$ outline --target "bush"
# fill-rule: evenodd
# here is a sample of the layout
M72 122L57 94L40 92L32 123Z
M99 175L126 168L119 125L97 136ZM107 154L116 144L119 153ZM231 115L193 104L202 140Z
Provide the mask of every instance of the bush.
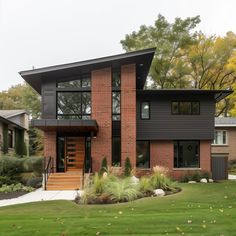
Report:
M4 156L0 158L0 176L7 176L12 178L12 179L20 173L23 172L23 163L22 159L16 157Z
M99 173L99 175L101 175L105 172L108 172L107 160L105 156L102 161L101 167Z
M236 159L232 160L229 160L228 163L228 170L235 170L236 168Z
M18 184L4 185L6 184L2 185L2 187L0 189L0 193L5 193L14 192L21 191L30 192L34 190L35 189L31 187L27 187L21 184L22 183L16 183Z
M38 175L41 175L43 172L43 159L44 161L43 157L38 157L34 156L36 157L28 157L23 159L23 162L24 172L34 172Z
M128 156L125 160L125 164L124 175L126 176L130 176L132 167L130 161L129 157Z
M182 175L181 182L187 182L192 181L201 182L199 181L203 178L206 178L208 181L210 177L211 179L211 174L209 172L205 171L201 172L200 171L196 171L193 173L184 175L183 177Z
M17 182L17 181L13 179L8 176L0 176L0 187L3 185L7 185L16 184Z
M41 177L37 177L29 179L28 180L26 184L26 186L29 186L35 188L40 188L42 186L42 182L43 178Z
M138 187L140 192L141 192L145 195L151 195L151 194L154 189L152 185L149 177L142 177L139 182Z

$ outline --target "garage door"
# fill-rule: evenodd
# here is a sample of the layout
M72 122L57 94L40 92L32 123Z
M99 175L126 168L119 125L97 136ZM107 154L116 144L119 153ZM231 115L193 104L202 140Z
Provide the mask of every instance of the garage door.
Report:
M228 179L228 175L227 164L228 160L227 156L212 156L211 160L212 170L212 178L215 180L223 180Z

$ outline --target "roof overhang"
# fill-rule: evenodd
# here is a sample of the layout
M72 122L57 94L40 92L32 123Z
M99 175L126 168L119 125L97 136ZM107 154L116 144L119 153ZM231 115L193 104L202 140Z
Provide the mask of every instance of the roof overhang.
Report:
M0 117L0 122L2 122L6 124L10 125L15 128L22 130L28 130L26 128L19 125L1 116Z
M234 91L230 90L209 90L191 89L158 89L154 90L138 90L138 94L149 94L154 96L157 95L169 95L167 94L174 95L183 94L192 96L195 95L212 95L214 98L216 103L217 102L218 102L229 95Z
M41 95L41 87L43 79L48 79L55 80L68 77L69 78L81 74L88 73L94 70L110 67L114 68L118 68L123 65L130 64L136 64L136 68L137 88L142 89L144 86L151 64L156 48L148 49L121 54L105 57L89 60L72 63L52 66L31 70L23 71L19 72L19 73L27 83L33 87Z
M59 132L75 134L79 134L84 135L89 134L92 136L96 136L96 135L98 131L98 125L96 121L97 120L66 120L48 119L41 119L37 120L32 120L31 123L32 126L44 131L55 131Z
M223 127L221 128L226 127L236 127L236 124L215 124L215 127Z

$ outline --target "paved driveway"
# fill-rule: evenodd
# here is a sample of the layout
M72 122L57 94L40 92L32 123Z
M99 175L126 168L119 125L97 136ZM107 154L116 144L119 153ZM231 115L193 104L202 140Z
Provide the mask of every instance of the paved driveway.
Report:
M17 198L2 200L0 200L0 207L5 206L13 205L18 204L33 202L43 201L58 200L74 200L77 195L80 191L74 190L53 191L45 191L41 188L27 194L21 196Z

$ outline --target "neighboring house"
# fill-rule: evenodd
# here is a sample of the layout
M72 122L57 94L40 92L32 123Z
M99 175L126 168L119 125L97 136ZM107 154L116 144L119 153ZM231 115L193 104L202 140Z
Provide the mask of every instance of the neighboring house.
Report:
M154 165L160 165L168 167L172 176L178 178L187 173L197 170L207 171L211 172L211 143L214 137L214 125L215 103L227 96L231 91L216 90L176 89L144 90L144 86L155 51L155 48L138 51L85 61L19 72L22 76L42 97L42 119L32 121L32 125L44 131L44 155L53 157L55 170L59 172L82 169L84 165L87 171L99 171L102 160L106 156L109 166L124 166L125 159L129 157L133 168L140 172L149 171Z
M0 110L0 141L1 153L6 154L11 154L15 153L18 155L28 155L28 144L29 140L28 136L29 122L29 117L28 113L24 110Z
M222 156L226 157L229 161L232 160L236 160L236 118L228 117L217 117L219 118L215 118L215 136L214 140L212 144L212 155L217 156Z

